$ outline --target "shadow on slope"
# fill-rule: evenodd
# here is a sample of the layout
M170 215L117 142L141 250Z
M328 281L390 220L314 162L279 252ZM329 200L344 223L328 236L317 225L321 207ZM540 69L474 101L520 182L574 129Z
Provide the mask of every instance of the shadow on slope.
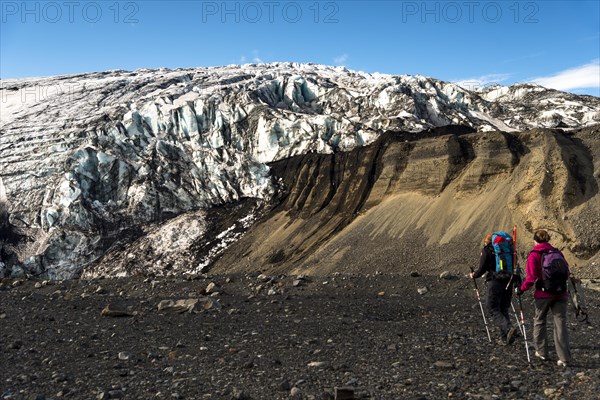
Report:
M556 233L552 243L567 250L574 266L585 266L581 273L592 273L588 260L598 253L598 234L593 214L598 215L597 161L593 157L598 128L589 128L571 134L558 130L535 130L512 134L497 132L474 132L454 126L417 135L389 132L369 146L346 153L329 155L309 154L273 163L271 173L281 178L287 190L282 202L244 236L230 247L214 265L213 272L224 272L258 270L279 273L328 274L334 272L399 272L413 270L453 270L467 272L469 266L477 262L482 236L493 230L511 230L514 224L519 227L521 241L518 247L523 257L530 248L532 230L544 228Z

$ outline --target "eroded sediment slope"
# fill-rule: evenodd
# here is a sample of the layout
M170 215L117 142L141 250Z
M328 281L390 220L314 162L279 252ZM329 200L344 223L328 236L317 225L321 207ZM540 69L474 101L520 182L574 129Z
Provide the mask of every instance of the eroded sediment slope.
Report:
M348 272L422 270L444 271L448 269L466 272L477 260L481 240L485 233L495 229L511 230L516 224L520 233L519 251L524 258L532 243L532 230L543 228L550 231L555 245L565 250L581 276L598 277L597 255L600 248L597 218L600 213L600 198L598 192L598 158L592 157L600 137L598 127L571 133L541 129L509 134L502 132L446 134L416 140L401 134L386 135L370 146L342 154L330 155L308 155L281 161L272 165L273 174L283 177L289 194L270 216L251 228L248 234L229 248L215 266L214 271L264 270L282 272L326 274L341 270Z

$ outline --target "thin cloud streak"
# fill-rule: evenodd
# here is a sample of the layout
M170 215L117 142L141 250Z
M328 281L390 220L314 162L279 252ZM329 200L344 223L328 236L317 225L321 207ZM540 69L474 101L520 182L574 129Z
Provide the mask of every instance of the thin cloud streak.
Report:
M565 91L586 88L600 88L600 59L596 59L589 63L559 72L553 75L545 77L538 77L531 80L532 82L548 88Z
M348 59L349 58L348 54L343 54L339 56L334 58L334 60L335 64L340 65L344 65Z

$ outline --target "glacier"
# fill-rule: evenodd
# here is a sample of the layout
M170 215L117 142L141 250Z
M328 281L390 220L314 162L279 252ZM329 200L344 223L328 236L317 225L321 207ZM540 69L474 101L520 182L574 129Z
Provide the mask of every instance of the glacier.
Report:
M0 95L0 218L3 204L9 204L7 225L25 239L12 246L6 240L9 228L4 229L5 251L18 255L0 264L0 276L29 274L61 279L76 276L125 236L138 229L186 214L250 198L268 202L279 192L279 182L271 176L269 163L308 153L333 154L368 145L387 131L417 132L449 125L464 125L480 131L520 131L535 128L573 129L600 124L600 98L564 93L535 85L493 86L470 91L456 84L422 76L373 74L317 64L277 63L169 70L111 71L54 77L1 80ZM186 222L191 242L207 234L201 223ZM172 245L166 236L164 246ZM252 215L240 216L252 220Z

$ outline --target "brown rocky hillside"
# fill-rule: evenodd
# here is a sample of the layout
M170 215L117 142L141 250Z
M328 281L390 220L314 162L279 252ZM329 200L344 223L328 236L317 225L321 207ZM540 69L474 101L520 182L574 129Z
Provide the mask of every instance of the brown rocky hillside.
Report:
M554 245L565 250L578 275L585 277L599 277L600 199L598 184L600 176L600 128L594 127L571 132L556 130L536 129L518 133L476 132L458 128L442 128L423 135L387 133L370 146L332 155L308 154L276 162L272 166L273 174L281 178L286 190L284 198L241 239L229 247L213 267L213 272L232 272L254 270L285 273L328 274L335 272L398 272L412 270L452 270L465 272L477 261L481 239L485 233L495 230L511 231L514 224L519 230L519 254L525 258L532 244L531 236L535 229L543 228L551 232Z

